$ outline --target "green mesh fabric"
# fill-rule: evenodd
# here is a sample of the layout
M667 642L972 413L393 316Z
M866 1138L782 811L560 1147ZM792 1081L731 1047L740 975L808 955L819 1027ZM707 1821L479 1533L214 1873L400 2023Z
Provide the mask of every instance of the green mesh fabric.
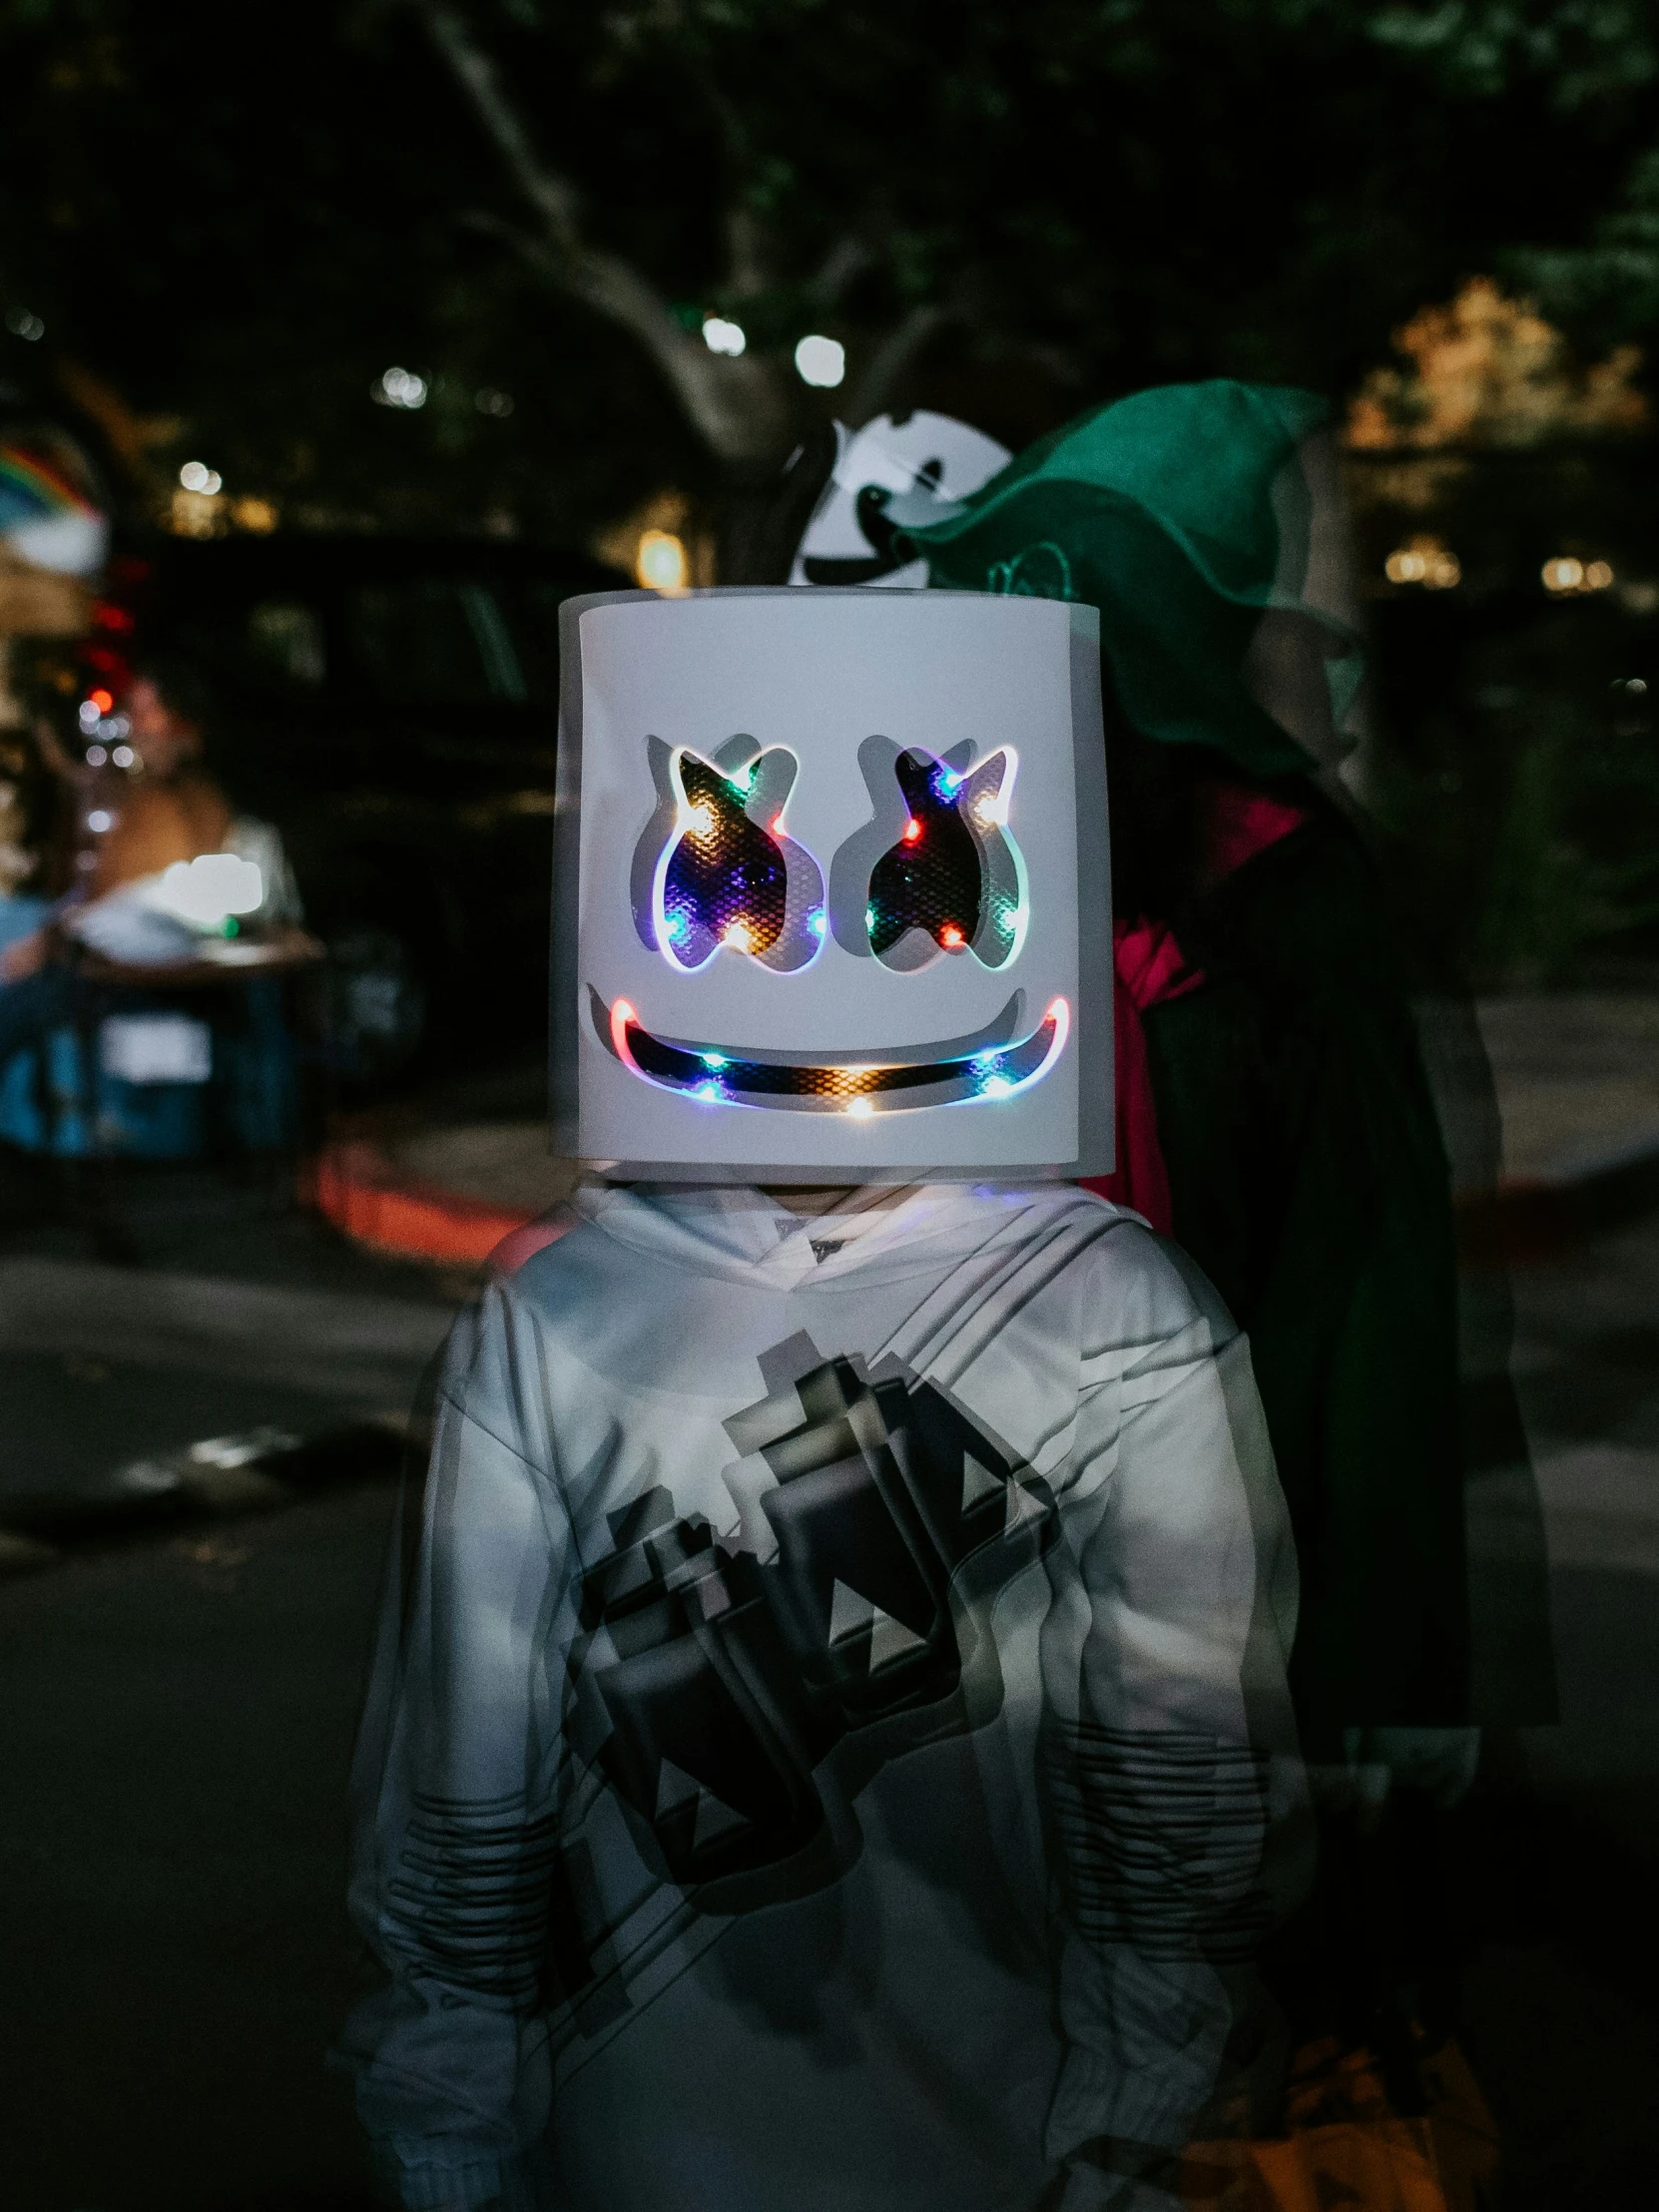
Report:
M1309 592L1312 496L1297 461L1304 442L1327 423L1328 403L1309 391L1220 381L1152 388L1100 407L1028 448L944 521L900 531L900 541L927 560L932 586L1057 598L1092 604L1100 610L1103 646L1124 711L1145 735L1162 743L1211 745L1257 775L1306 771L1319 764L1252 690L1246 663L1270 607L1311 616L1331 641L1324 651L1335 726L1341 727L1360 680L1358 638Z

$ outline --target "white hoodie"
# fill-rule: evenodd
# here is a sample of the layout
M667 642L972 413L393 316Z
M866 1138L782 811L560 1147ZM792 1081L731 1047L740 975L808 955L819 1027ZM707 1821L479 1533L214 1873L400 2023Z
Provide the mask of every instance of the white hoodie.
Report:
M350 2025L360 2113L406 2206L539 2205L591 2212L971 2212L1166 2200L1124 2194L1122 2145L1181 2146L1215 2094L1254 1946L1287 1901L1301 1791L1283 1672L1296 1608L1293 1554L1245 1343L1192 1267L1134 1218L1075 1188L922 1187L896 1205L801 1221L754 1190L582 1188L561 1236L483 1294L449 1341L429 1476L385 1610L358 1763L353 1913L393 1977Z

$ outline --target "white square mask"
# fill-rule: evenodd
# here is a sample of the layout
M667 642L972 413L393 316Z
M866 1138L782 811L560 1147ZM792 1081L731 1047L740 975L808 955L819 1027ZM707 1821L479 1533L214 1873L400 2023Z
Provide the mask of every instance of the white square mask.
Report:
M623 1175L675 1180L879 1182L931 1177L1069 1177L1112 1167L1111 920L1096 611L1056 601L966 593L778 588L583 596L561 608L563 679L553 940L553 1103L558 1149Z

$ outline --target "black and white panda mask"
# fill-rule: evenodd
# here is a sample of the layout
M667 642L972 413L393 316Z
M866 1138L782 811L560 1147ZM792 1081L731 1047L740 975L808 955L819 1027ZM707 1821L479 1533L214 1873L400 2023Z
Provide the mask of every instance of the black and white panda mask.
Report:
M917 409L898 423L882 415L854 432L836 423L837 458L799 546L789 580L792 585L867 585L921 588L928 582L925 561L901 562L891 545L896 529L938 520L997 473L1012 458L1006 448L972 426L947 416Z

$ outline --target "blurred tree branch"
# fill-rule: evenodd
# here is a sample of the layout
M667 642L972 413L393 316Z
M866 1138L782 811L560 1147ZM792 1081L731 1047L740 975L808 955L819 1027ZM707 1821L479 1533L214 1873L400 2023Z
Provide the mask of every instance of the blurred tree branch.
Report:
M776 462L788 450L794 425L789 389L776 363L756 357L717 354L682 323L665 297L629 260L590 244L582 227L578 195L571 182L541 159L494 61L477 41L464 17L444 0L412 0L432 44L468 101L516 186L541 223L540 239L520 242L527 259L552 282L626 330L641 344L669 383L697 431L720 460L737 465ZM741 207L729 218L734 289L759 288L765 281L757 230Z
M537 533L577 537L671 481L693 498L776 480L777 463L815 426L915 402L962 413L1017 445L1089 397L1164 379L1230 374L1351 390L1386 352L1388 332L1476 273L1504 277L1597 352L1659 333L1659 83L1654 0L313 0L238 16L214 0L0 0L8 127L0 142L0 382L17 410L63 404L55 360L72 355L148 417L181 415L190 443L154 456L165 473L191 453L298 515L476 527L505 514ZM847 383L811 392L790 362L796 340L819 329L845 343ZM395 361L426 380L418 410L373 404ZM742 356L712 353L699 328L706 310L743 325ZM24 312L47 325L38 344L4 323Z

